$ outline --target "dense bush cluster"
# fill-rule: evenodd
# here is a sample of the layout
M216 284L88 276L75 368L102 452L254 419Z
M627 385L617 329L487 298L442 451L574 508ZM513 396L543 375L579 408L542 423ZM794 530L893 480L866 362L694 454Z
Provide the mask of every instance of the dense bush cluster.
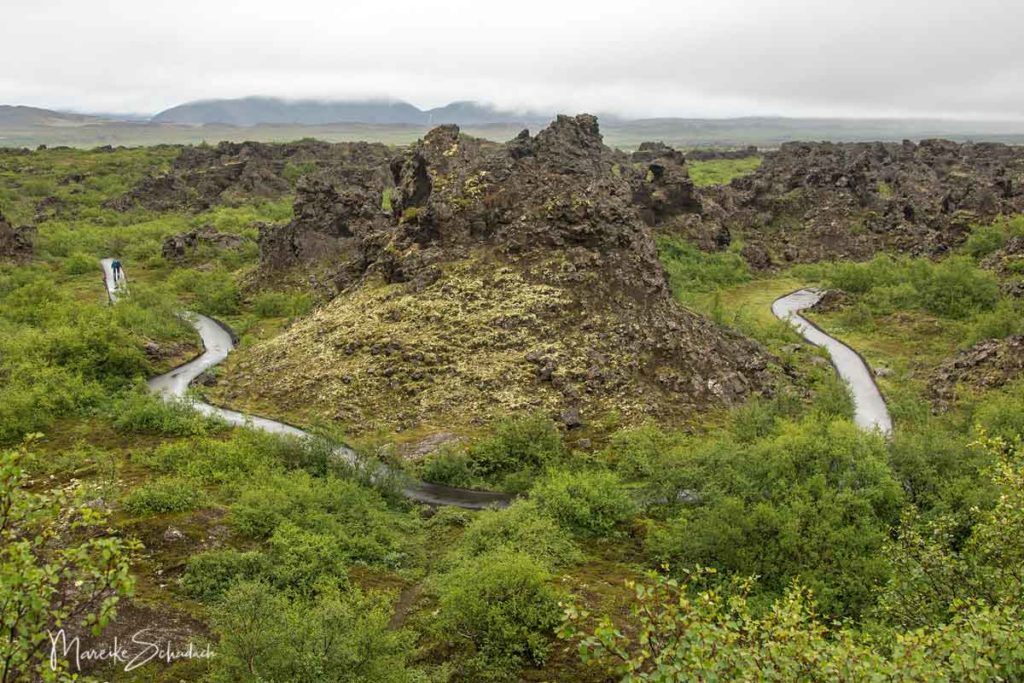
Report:
M938 316L956 319L962 319L974 313L993 310L999 299L999 285L994 275L977 268L973 260L961 257L952 257L937 263L922 259L898 259L884 254L864 263L843 263L834 265L826 275L826 281L829 287L864 296L863 301L874 313L887 314L899 309L918 308Z
M494 485L511 492L519 492L528 488L535 476L545 468L556 464L565 458L566 452L559 432L551 420L538 415L505 418L495 424L490 435L466 445L449 446L421 464L419 473L425 480L448 485L466 487Z

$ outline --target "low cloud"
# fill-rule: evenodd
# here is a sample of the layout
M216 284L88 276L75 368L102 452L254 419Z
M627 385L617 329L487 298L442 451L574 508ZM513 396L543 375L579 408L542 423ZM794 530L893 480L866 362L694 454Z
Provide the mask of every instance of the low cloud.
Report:
M339 98L391 95L427 107L458 99L474 99L520 109L610 112L630 116L737 116L741 115L910 116L1024 120L1024 52L1018 48L1016 35L1024 24L1024 3L996 0L953 2L949 0L805 0L692 2L643 0L614 4L580 0L501 2L459 0L441 3L301 0L149 3L121 0L6 0L0 36L0 58L6 66L0 80L0 103L92 110L153 112L188 100L258 94L292 97Z

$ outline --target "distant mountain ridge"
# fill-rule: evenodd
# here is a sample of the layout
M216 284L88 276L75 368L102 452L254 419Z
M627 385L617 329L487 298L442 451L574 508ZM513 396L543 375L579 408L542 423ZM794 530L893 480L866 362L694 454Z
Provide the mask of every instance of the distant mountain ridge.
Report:
M104 119L95 116L73 113L60 112L28 106L22 106L0 105L0 126L9 127L59 126L64 125L82 125L100 122Z
M319 125L339 123L356 123L390 125L438 125L442 124L479 125L518 123L527 124L547 123L553 116L499 110L490 106L468 101L455 102L434 109L422 110L407 102L396 100L288 100L270 97L248 97L236 99L219 99L190 102L163 111L152 117L151 122L193 125L214 124L218 123L245 127L267 124Z

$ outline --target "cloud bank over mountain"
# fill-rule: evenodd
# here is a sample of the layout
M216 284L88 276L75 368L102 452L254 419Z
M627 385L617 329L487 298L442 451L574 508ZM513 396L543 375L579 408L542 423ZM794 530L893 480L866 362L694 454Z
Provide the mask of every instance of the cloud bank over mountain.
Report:
M1024 120L1024 51L1018 50L1018 28L1024 24L1024 5L1003 0L900 0L775 1L725 0L718 2L651 0L615 4L573 0L556 3L527 0L516 5L484 1L358 3L321 0L140 3L121 0L8 0L0 33L0 56L7 66L0 78L0 102L79 110L157 112L185 101L264 94L290 98L357 99L400 94L422 110L465 98L512 110L602 111L630 117L770 115L805 116L927 116Z

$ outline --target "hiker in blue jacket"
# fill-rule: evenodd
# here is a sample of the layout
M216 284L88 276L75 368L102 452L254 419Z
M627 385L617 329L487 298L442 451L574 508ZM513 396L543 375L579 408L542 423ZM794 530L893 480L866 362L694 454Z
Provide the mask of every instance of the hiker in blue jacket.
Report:
M115 284L124 277L121 263L118 259L114 259L111 264L111 268Z

